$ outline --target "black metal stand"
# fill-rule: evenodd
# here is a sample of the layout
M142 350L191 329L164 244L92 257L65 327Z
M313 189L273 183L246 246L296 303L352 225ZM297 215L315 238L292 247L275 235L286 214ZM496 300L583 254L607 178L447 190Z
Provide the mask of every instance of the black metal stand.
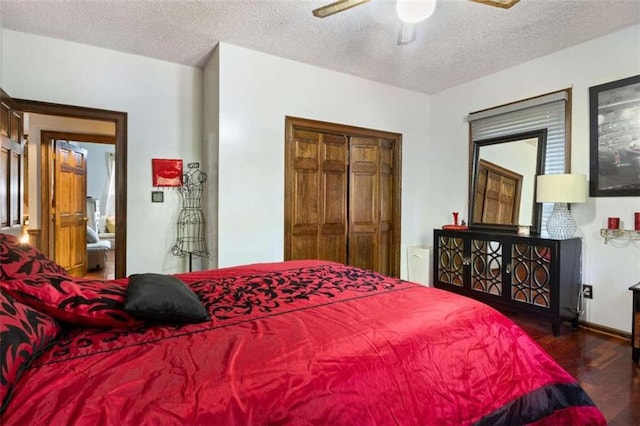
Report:
M201 201L203 185L207 178L206 174L199 170L199 163L188 163L188 172L183 175L183 185L180 189L182 197L182 208L179 213L177 221L177 238L176 243L172 248L172 253L177 256L189 255L189 272L192 272L192 262L194 257L208 257L209 253L206 247L205 234L205 222L204 215L201 208Z

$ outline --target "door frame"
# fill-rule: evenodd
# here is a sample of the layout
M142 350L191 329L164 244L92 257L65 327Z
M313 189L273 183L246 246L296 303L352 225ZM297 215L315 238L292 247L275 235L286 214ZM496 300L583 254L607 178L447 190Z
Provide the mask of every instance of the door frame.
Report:
M14 98L15 109L23 112L57 116L113 122L115 126L115 163L116 171L115 182L116 198L115 203L116 219L116 229L115 278L126 278L127 224L127 125L128 114L124 112L52 103Z
M308 119L290 116L285 116L285 142L284 151L285 162L284 179L284 260L291 259L291 223L294 208L292 204L293 196L293 186L289 173L292 167L292 148L294 144L294 132L298 129L310 130L316 132L343 135L350 137L357 136L388 139L394 141L395 155L393 168L398 172L394 175L394 188L393 203L394 203L392 232L393 236L392 243L392 255L391 270L393 276L400 277L401 243L401 198L402 188L401 184L402 168L402 134L341 124Z
M55 228L51 226L50 206L52 182L52 156L55 152L55 148L51 146L50 140L60 140L84 142L108 144L115 145L116 140L115 136L107 135L41 130L41 162L40 166L41 174L40 209L41 241L41 246L44 250L45 254L52 258L55 234ZM116 256L117 254L117 245L116 247Z

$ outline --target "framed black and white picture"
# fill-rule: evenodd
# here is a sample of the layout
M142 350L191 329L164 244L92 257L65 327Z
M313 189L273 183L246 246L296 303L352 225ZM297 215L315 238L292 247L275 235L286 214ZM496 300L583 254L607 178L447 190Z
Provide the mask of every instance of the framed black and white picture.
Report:
M589 92L590 118L590 197L621 196L640 196L640 75L590 87Z

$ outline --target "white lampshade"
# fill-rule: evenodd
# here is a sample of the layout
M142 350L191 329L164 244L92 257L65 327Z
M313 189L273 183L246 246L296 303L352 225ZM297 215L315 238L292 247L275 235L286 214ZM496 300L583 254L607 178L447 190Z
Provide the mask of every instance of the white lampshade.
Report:
M567 239L573 237L577 229L577 225L575 221L567 207L567 203L581 203L586 201L587 195L587 184L586 175L578 174L551 174L537 176L536 198L537 202L544 202L555 203L553 211L548 220L546 226L547 232L551 238L560 239Z
M580 174L549 174L537 176L536 198L537 202L583 203L587 198L587 184L586 175Z
M396 7L398 16L403 22L410 23L415 23L426 19L433 14L436 4L436 0L397 0L397 4Z

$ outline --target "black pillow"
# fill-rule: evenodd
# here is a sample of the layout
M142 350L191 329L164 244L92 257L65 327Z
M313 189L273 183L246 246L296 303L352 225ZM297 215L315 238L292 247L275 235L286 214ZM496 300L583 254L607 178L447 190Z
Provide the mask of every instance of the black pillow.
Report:
M151 273L130 275L125 299L124 310L136 317L164 322L193 323L198 323L212 320L195 293L183 282L174 276Z

